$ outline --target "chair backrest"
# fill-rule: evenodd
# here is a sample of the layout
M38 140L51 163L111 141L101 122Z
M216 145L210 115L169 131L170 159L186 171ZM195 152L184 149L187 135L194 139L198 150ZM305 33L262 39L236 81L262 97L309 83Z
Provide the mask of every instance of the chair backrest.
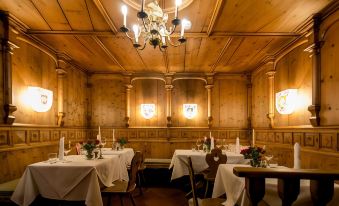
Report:
M140 151L136 151L132 160L131 163L129 176L129 180L127 190L129 192L134 190L136 186L136 182L138 169L139 168L142 161L142 153Z
M192 157L188 157L188 163L185 165L188 167L189 173L190 182L192 190L193 201L193 205L195 206L199 206L198 203L197 195L195 178L193 177L195 177L191 158Z
M207 154L205 159L207 163L209 166L209 171L210 171L208 175L214 177L215 177L219 164L226 164L227 160L227 158L226 154L222 154L222 150L218 148L216 148L212 150L211 153Z

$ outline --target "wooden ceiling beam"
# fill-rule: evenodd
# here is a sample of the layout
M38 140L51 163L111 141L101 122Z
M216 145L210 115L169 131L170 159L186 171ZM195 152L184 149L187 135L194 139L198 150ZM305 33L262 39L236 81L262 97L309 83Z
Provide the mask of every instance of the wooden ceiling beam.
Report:
M231 36L227 41L223 48L219 54L219 55L216 61L211 67L211 68L210 72L214 72L217 66L220 62L222 58L231 44L231 43L233 39Z
M114 33L118 33L118 30L111 19L103 5L101 1L102 0L93 0L94 3L98 9L101 14L104 18L106 22Z
M185 32L185 37L190 38L198 38L217 37L221 38L228 37L234 37L239 36L237 37L259 36L264 36L271 37L269 36L282 37L297 37L301 36L301 34L292 32L214 32L209 36L204 32L187 32L186 34ZM32 34L32 35L36 34L55 35L76 35L83 36L81 35L90 36L108 36L115 37L113 36L122 37L126 37L125 33L119 32L115 34L111 31L79 31L71 30L73 31L63 30L27 30L27 34ZM174 33L171 37L175 38L180 37L180 33Z
M218 17L219 17L221 10L222 12L223 5L225 2L225 0L217 0L211 17L210 22L207 29L207 34L209 37L212 33L216 22Z
M102 49L109 57L112 61L118 65L122 70L127 71L120 63L116 58L107 48L103 43L97 36L93 36L92 38Z

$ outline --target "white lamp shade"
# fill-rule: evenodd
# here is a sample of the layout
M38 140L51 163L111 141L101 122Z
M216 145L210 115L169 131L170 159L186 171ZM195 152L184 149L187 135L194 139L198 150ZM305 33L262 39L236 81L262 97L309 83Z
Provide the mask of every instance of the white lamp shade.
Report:
M28 100L31 107L34 111L39 112L46 112L51 108L53 101L53 92L49 90L38 87L30 87L32 86L28 87Z
M197 114L197 104L183 104L183 112L184 116L188 119L193 119Z
M297 89L289 89L276 93L276 107L277 111L281 114L289 114L293 113L297 101Z
M151 119L155 114L155 104L141 104L141 115L146 119Z

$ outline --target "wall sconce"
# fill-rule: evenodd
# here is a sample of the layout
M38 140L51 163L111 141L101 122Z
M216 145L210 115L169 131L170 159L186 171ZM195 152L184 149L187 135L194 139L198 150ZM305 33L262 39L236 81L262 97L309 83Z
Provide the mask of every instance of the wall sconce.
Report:
M46 112L51 108L53 101L53 92L49 90L38 87L33 87L29 86L27 92L27 101L34 111L39 112Z
M276 107L277 111L281 114L290 114L294 111L297 100L297 89L289 89L276 93Z
M146 119L151 119L155 114L155 104L141 104L141 115Z
M183 112L184 116L188 119L193 119L197 114L197 104L183 104Z

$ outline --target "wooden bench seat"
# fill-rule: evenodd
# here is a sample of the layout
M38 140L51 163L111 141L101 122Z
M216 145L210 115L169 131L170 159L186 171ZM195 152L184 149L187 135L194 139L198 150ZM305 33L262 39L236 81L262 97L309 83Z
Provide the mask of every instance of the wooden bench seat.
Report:
M14 205L14 203L12 203L10 199L20 179L19 177L18 179L16 179L0 184L0 205L9 205L13 204Z
M144 162L147 168L169 168L170 162L171 164L171 159L156 159L146 158Z

